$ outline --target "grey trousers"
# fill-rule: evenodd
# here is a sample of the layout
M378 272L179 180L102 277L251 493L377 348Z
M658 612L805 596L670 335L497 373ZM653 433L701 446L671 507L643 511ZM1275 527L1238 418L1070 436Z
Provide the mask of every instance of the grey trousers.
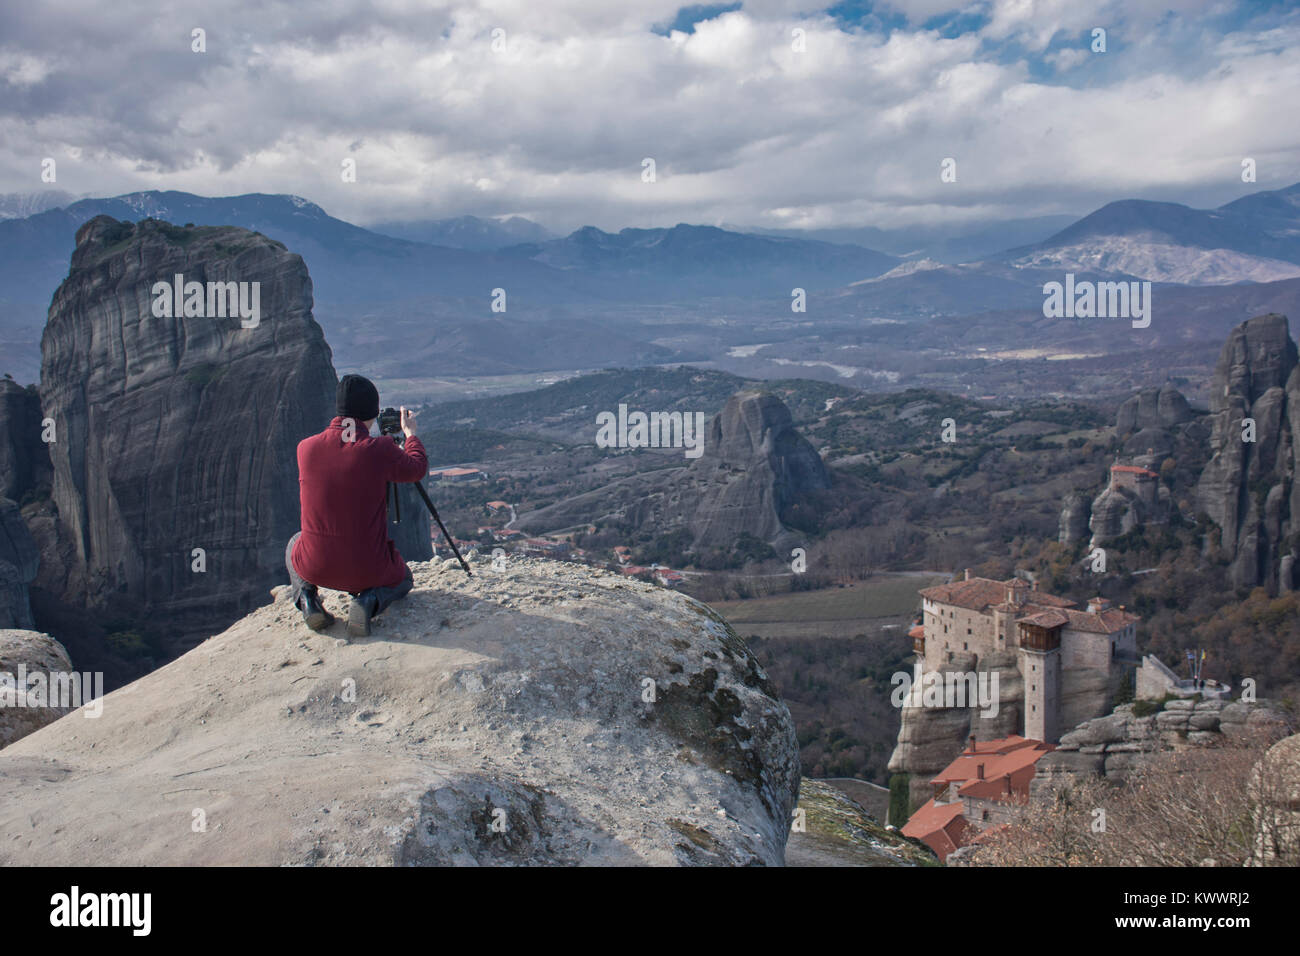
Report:
M367 589L353 596L363 600L373 596L377 608L370 613L375 617L394 602L406 596L413 586L413 577L408 567L405 579L394 586L382 586ZM296 605L302 592L314 593L317 586L301 577L293 566L291 558L293 548L302 533L298 532L289 540L285 553L285 562L290 580L292 602Z

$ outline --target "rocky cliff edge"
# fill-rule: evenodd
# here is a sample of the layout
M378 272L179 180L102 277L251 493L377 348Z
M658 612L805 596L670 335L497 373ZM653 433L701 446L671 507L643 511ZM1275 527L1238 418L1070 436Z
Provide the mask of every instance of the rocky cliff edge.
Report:
M798 747L791 715L749 650L714 612L684 595L575 565L514 557L504 573L480 562L471 580L451 562L414 564L416 590L377 620L372 638L346 644L342 622L320 636L306 629L284 593L174 662L106 696L98 720L77 710L0 751L0 864L374 864L781 864L799 784ZM323 591L334 614L343 616L346 595Z

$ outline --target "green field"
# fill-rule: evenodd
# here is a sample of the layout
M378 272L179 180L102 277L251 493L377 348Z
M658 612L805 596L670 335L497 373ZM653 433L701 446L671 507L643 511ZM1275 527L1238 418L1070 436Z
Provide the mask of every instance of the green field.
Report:
M798 622L856 621L905 616L913 613L920 604L919 590L943 582L946 577L914 573L880 573L864 581L845 586L815 591L797 592L747 600L714 602L711 606L733 624Z

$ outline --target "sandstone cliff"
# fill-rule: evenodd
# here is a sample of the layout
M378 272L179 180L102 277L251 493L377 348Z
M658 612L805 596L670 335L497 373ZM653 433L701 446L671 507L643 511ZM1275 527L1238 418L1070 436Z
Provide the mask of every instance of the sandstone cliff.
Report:
M1088 533L1091 514L1091 501L1082 494L1075 492L1066 496L1058 524L1058 539L1061 544L1072 545L1084 539Z
M352 643L308 630L282 595L175 661L104 698L100 719L72 713L0 751L6 795L0 801L0 863L201 865L360 864L781 864L799 784L798 744L790 714L749 650L714 612L681 594L573 565L513 556L503 574L480 562L472 579L446 563L415 564L416 590L376 621L374 637ZM324 591L330 608L341 613L345 596Z
M1123 403L1117 412L1116 431L1118 435L1123 436L1149 428L1167 428L1191 421L1196 416L1183 395L1174 387L1168 385L1143 389Z
M40 401L35 387L23 388L11 379L0 379L0 497L6 497L21 503L26 494L49 481L48 455L40 439Z
M832 476L811 444L798 433L787 407L777 396L756 392L741 392L732 396L708 425L702 456L683 467L634 475L519 517L515 526L536 533L591 522L614 524L631 530L649 526L659 535L683 527L691 532L691 548L697 552L715 549L730 551L744 533L781 548L798 539L784 525L792 509L815 506L816 495L831 487Z
M831 486L830 474L813 446L796 431L788 407L775 395L743 391L732 396L709 426L704 455L696 465L695 480L703 485L689 526L697 530L693 548L731 547L743 532L781 547L788 543L781 518L794 504Z
M332 414L334 375L328 347L312 315L311 281L301 258L261 235L230 227L181 229L152 219L135 225L100 216L78 229L70 273L53 297L42 342L41 402L58 430L48 452L53 467L52 510L32 525L48 557L37 583L55 602L197 627L228 619L265 599L267 586L283 579L283 544L299 525L295 444L324 425ZM152 313L154 283L171 281L176 273L189 281L259 283L261 320L252 328L242 327L240 316L161 318Z
M20 504L29 497L47 492L50 479L48 457L40 438L40 403L35 387L23 388L10 379L0 379L0 628L28 629L34 626L29 589L39 569L39 551L19 510Z
M979 660L975 654L956 654L944 671L988 673L998 672L998 713L990 717L982 716L980 708L932 708L920 706L904 706L901 710L901 723L896 745L888 765L890 774L908 774L912 805L919 805L931 796L930 779L947 766L962 752L972 734L982 741L1020 733L1023 727L1024 683L1018 667L1016 652L996 651Z
M1089 547L1096 547L1123 535L1136 528L1166 522L1172 506L1167 488L1162 485L1152 487L1147 497L1126 488L1105 487L1090 504L1088 528L1091 534Z
M1209 435L1204 416L1191 408L1183 395L1175 387L1167 386L1142 389L1122 403L1117 411L1114 433L1121 442L1121 463L1146 468L1159 475L1166 458L1195 469L1204 456L1202 449ZM1075 492L1065 497L1058 525L1058 541L1071 546L1087 538L1090 547L1102 545L1137 528L1166 522L1177 507L1163 481L1151 485L1145 493L1122 487L1112 488L1107 476L1100 491L1090 498L1082 492Z
M1297 370L1297 351L1284 316L1272 314L1249 319L1232 332L1221 353L1211 383L1212 458L1203 470L1197 491L1197 507L1221 528L1221 552L1229 564L1229 582L1238 586L1266 585L1288 591L1296 585L1293 569L1298 547L1293 540L1294 516L1300 515L1300 484L1293 479L1300 460L1300 446L1295 439L1300 428L1300 374ZM1254 440L1244 440L1243 419L1254 419Z
M15 502L0 496L0 628L31 629L34 625L29 596L29 586L37 574L40 559L36 544L29 532Z

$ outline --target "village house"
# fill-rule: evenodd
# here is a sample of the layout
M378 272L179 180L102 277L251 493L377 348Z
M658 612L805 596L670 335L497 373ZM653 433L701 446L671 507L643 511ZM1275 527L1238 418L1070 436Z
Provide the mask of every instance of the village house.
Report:
M660 585L670 587L683 583L684 577L681 572L667 567L657 566L652 569L654 578Z
M922 840L943 860L958 848L978 841L981 834L990 829L1009 824L1018 807L1029 802L1029 781L1035 776L1037 760L1056 748L1039 740L1012 735L1004 738L979 742L972 736L966 749L931 781L933 795L908 820L901 830L904 835Z
M459 482L477 480L486 480L487 475L479 469L454 467L430 471L429 477L437 481Z
M912 630L914 648L927 671L944 672L959 654L974 654L978 660L995 651L1013 651L1024 683L1023 736L1055 743L1061 732L1106 711L1112 695L1137 664L1136 627L1139 617L1097 596L1083 610L1075 602L1054 596L1019 578L1001 581L971 576L968 568L963 579L922 590L922 634Z
M565 541L556 541L540 538L527 538L522 545L522 549L525 554L544 557L561 557L568 554L571 548L570 544Z

